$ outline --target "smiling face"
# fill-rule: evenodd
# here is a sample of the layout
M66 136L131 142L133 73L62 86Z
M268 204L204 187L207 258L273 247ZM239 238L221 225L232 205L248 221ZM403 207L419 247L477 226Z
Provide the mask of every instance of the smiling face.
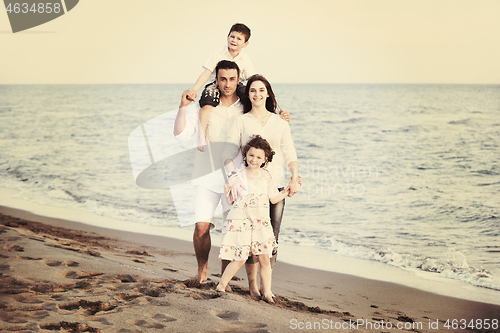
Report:
M227 97L231 97L236 91L237 85L239 80L238 73L236 69L219 69L216 78L216 82L222 95Z
M249 168L254 169L259 169L262 165L262 164L266 162L266 159L264 150L252 147L251 146L246 155L246 160Z
M228 36L227 39L228 49L232 52L239 54L239 53L242 49L248 45L248 42L245 42L245 35L241 33L236 31L232 31Z
M251 102L253 107L259 107L263 105L265 106L266 100L269 95L267 89L265 85L262 81L253 81L249 89L249 96L248 96Z

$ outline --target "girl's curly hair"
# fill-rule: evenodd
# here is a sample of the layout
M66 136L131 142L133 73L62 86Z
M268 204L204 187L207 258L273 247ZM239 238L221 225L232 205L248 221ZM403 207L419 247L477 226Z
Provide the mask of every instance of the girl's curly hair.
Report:
M261 168L267 165L267 163L273 162L272 161L273 157L275 154L267 140L263 138L259 135L254 135L256 136L252 136L250 140L246 143L242 150L243 159L246 167L248 164L246 160L246 155L250 148L252 147L257 149L261 149L264 151L266 160L261 166Z

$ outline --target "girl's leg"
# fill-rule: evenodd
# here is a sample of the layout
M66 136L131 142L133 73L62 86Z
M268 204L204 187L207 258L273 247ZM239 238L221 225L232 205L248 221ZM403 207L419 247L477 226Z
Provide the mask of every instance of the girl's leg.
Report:
M264 300L270 303L274 302L272 298L273 295L271 291L272 271L270 261L270 259L266 253L262 255L258 255L260 266L261 289L263 296Z
M221 280L216 289L217 291L221 291L224 292L227 286L232 278L237 272L245 263L245 261L231 261L227 266L221 278Z

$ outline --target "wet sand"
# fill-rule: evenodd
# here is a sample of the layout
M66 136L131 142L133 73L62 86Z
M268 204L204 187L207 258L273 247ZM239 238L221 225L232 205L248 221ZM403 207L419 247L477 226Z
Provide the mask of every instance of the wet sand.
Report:
M196 263L192 243L170 238L117 231L64 220L35 215L25 211L0 206L0 327L2 331L31 332L67 331L72 332L284 332L305 331L356 332L439 332L468 331L448 329L443 326L447 319L464 319L469 323L471 319L500 319L500 306L437 295L400 285L296 266L278 262L273 274L273 292L277 295L275 304L268 304L249 295L244 269L240 270L232 283L233 293L215 293L215 287L219 280L220 266L217 247L212 249L209 264L209 281L197 287L190 287L188 280L196 274Z

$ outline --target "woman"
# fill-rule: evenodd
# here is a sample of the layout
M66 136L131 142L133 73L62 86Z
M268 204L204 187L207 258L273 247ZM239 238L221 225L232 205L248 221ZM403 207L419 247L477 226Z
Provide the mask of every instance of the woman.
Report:
M238 201L245 189L237 176L233 162L238 154L239 149L247 143L253 135L259 135L267 140L276 154L267 168L280 192L286 185L290 190L289 196L293 195L300 189L297 158L288 123L275 113L277 105L276 99L269 82L262 75L254 75L248 80L245 92L245 97L242 101L244 109L244 114L234 119L228 132L226 140L227 144L223 156L233 199ZM284 199L279 202L270 206L270 216L274 234L277 242L285 203ZM260 296L256 282L257 270L255 266L252 270L247 264L247 271L251 296ZM292 175L287 185L284 178L284 162L288 167ZM271 260L273 267L276 259L276 252Z

